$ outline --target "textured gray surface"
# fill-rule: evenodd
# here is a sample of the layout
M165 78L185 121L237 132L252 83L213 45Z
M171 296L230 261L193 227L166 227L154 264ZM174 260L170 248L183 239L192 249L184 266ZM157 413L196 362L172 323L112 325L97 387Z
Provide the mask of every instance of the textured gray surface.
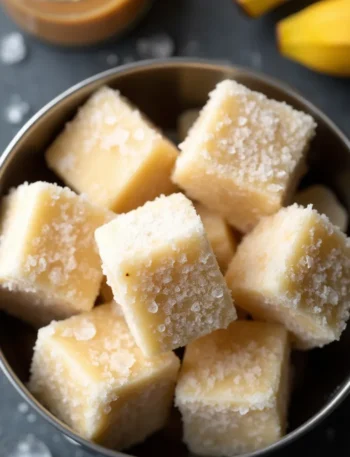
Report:
M158 0L149 15L135 31L120 41L85 50L70 50L51 47L27 37L29 54L27 59L18 65L10 67L0 66L0 152L6 146L18 129L6 123L3 116L3 110L13 94L18 94L31 105L33 113L59 93L75 83L109 67L105 56L112 52L117 54L121 61L130 57L136 58L135 45L137 38L157 32L166 32L174 38L178 55L189 55L227 61L260 70L292 85L333 119L346 132L350 136L350 80L336 79L314 73L282 58L276 48L274 36L274 25L277 19L306 3L296 0L264 18L252 21L240 15L230 0ZM16 442L28 433L33 433L48 444L54 457L84 457L88 455L59 436L55 430L30 412L20 413L22 400L0 373L0 457L8 457ZM350 420L350 402L346 403L321 427L278 455L294 456L297 452L325 457L332 453L338 457L344 457L350 455L350 438L348 434L348 424ZM0 10L0 36L16 29ZM198 42L198 46L191 50L185 49L190 41Z

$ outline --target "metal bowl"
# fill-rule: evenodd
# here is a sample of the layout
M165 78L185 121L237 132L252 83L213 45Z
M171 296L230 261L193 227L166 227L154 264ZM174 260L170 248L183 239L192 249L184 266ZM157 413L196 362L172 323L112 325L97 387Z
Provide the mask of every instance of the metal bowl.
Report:
M11 187L26 181L42 179L58 181L46 168L43 154L47 146L93 91L104 84L117 88L151 118L157 124L165 130L174 129L178 115L185 109L203 106L209 93L217 82L225 78L233 78L253 89L263 92L268 96L288 103L311 114L318 123L317 136L313 142L309 156L310 172L301 185L316 182L325 183L333 189L349 211L350 209L350 143L334 124L320 111L300 95L281 83L264 76L240 68L205 62L172 59L168 61L135 64L107 71L78 84L55 99L35 115L20 131L2 155L0 163L0 192L2 196ZM292 359L294 370L294 386L291 401L288 433L284 438L265 449L248 455L259 456L281 448L314 427L345 399L350 390L350 368L347 362L350 343L350 329L343 334L340 342L331 344L323 349L303 353L294 352ZM36 337L35 331L19 321L0 312L0 366L12 384L29 404L50 423L66 436L93 454L108 457L127 455L105 448L81 438L44 408L30 393L26 388L33 345ZM166 428L150 438L144 443L128 451L131 455L146 456L187 456L188 452L181 441L181 421L175 409Z

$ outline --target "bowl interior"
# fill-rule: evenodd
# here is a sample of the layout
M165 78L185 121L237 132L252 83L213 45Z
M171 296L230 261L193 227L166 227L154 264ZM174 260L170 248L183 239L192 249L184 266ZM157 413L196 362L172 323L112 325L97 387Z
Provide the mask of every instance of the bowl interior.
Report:
M121 70L114 70L103 74L54 101L48 111L44 109L18 137L12 146L0 169L0 192L2 196L11 187L26 181L46 180L59 182L46 168L43 156L46 147L91 93L104 83L118 89L165 131L175 129L177 116L185 109L202 106L207 99L208 93L218 81L228 77L233 78L252 88L278 100L282 100L313 115L318 123L317 136L313 141L309 156L310 171L301 184L324 183L332 188L346 207L350 211L350 154L349 145L325 117L300 97L277 84L241 69L198 63L171 62L144 66L137 65ZM350 341L350 328L343 335L340 342L332 344L321 350L314 350L307 353L297 352L293 353L294 383L289 418L289 432L295 430L321 410L348 381L350 368L347 363ZM23 384L28 380L30 362L36 334L30 327L0 312L0 346L4 359ZM145 443L130 450L131 454L140 456L163 455L186 456L187 452L181 441L181 423L178 413L174 410L167 428L148 439ZM117 455L108 451L108 455Z

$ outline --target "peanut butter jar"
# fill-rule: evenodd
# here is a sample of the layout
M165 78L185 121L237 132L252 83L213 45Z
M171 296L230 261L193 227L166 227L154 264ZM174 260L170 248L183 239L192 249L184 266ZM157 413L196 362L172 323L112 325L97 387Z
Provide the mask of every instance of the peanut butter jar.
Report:
M10 17L23 29L29 33L38 37L43 40L56 44L69 46L94 44L120 34L135 24L150 7L152 0L0 0Z

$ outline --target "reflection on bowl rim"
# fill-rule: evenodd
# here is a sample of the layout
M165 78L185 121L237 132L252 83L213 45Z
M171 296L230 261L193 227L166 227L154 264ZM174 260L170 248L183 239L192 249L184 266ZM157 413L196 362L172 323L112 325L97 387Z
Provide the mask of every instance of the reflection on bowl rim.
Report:
M350 142L342 131L320 110L289 86L271 77L238 66L220 62L188 58L170 58L172 59L143 61L122 66L99 73L76 84L56 97L36 113L20 130L5 150L0 159L0 180L2 169L12 154L13 149L20 140L34 125L40 119L55 106L76 92L90 85L94 85L100 81L103 85L104 80L116 75L132 73L145 69L194 67L224 72L234 69L250 77L256 81L260 81L287 94L287 95L301 103L323 120L323 121L344 144L350 153ZM34 409L38 413L73 443L105 457L131 456L122 452L111 450L81 437L42 406L26 388L12 369L0 348L0 368L17 391ZM350 376L330 401L329 401L313 416L297 428L266 448L239 457L250 457L265 456L270 452L280 449L300 437L313 428L332 412L350 393Z

